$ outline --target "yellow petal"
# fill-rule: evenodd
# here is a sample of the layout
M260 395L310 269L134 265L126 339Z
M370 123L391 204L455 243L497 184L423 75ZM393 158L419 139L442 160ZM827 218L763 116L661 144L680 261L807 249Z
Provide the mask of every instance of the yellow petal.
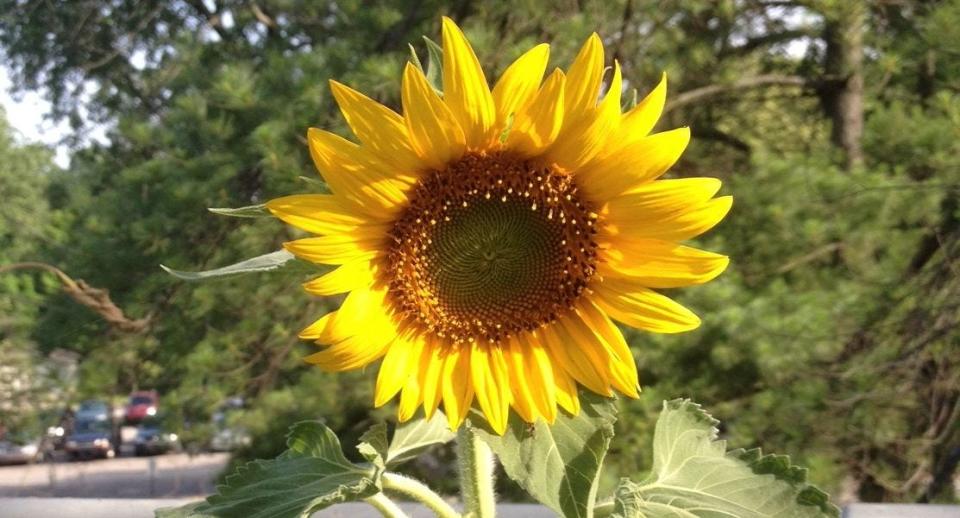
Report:
M597 104L604 67L604 52L601 38L594 32L587 40L579 52L567 73L567 79L565 91L565 116L568 120L575 121L594 109Z
M328 234L348 232L358 227L378 222L376 219L369 218L347 208L334 195L316 194L286 196L268 201L265 206L276 217L289 224L306 231L316 234Z
M500 348L474 342L471 348L470 366L475 395L480 407L492 428L497 434L502 435L506 430L510 399L510 380L507 374L507 368Z
M300 338L317 341L322 344L330 344L337 343L364 332L374 332L390 334L396 334L396 330L384 301L386 289L363 288L351 291L345 299L339 310L327 314L300 333Z
M616 138L612 139L609 146L600 152L599 156L605 157L625 147L633 144L649 134L655 126L661 115L665 104L667 89L667 75L663 72L660 83L642 100L622 117Z
M666 241L651 239L629 239L627 235L619 239L614 239L609 248L600 249L601 262L598 266L599 273L605 277L614 277L633 283L638 287L659 288L670 288L701 284L713 279L725 270L729 263L729 257Z
M505 144L507 148L517 150L522 156L531 157L539 155L553 143L559 134L563 124L564 82L563 72L558 69L553 72L544 83L530 104L519 111L516 115Z
M375 333L369 332L361 335L357 335L327 347L320 351L304 358L305 362L316 365L328 371L337 372L350 370L366 366L384 355L389 345L396 335L386 332Z
M564 125L559 136L548 151L547 158L566 171L577 171L590 162L609 142L620 122L620 98L622 86L622 79L619 64L614 62L614 74L607 94L599 106L586 112L583 116L575 119L568 118L571 114L565 113ZM571 78L567 77L565 95L569 95L571 86Z
M308 131L309 150L316 166L335 195L351 202L353 206L371 215L383 217L399 209L406 201L405 192L413 181L413 177L392 169L372 157L365 149L337 135L311 127Z
M490 145L494 137L496 114L492 95L480 64L472 48L460 29L449 17L443 17L442 22L444 101L461 125L466 139L467 146L473 149L485 149Z
M469 348L454 346L447 353L444 364L442 379L442 394L445 412L450 428L455 431L467 416L474 395L471 374L471 353Z
M376 383L374 403L375 407L379 407L385 404L395 396L404 385L408 378L415 377L418 366L420 349L418 347L418 340L409 334L405 334L396 338L390 345L380 366Z
M608 199L607 208L608 212L615 218L621 215L649 215L655 219L671 213L686 210L703 204L710 200L721 188L721 180L714 178L698 178L671 179L655 181L644 184L623 195Z
M689 310L671 299L648 289L634 290L631 286L619 284L616 279L606 279L593 287L597 304L602 310L613 318L631 327L659 333L677 333L691 330L699 327L700 319Z
M547 388L529 379L522 347L518 342L516 336L502 342L500 346L503 350L503 354L505 359L509 378L509 386L511 390L511 405L522 419L529 423L534 423L539 412L534 400L533 391L546 391Z
M502 129L508 120L511 114L515 114L523 107L529 104L538 91L549 57L549 44L540 44L529 50L512 63L504 72L493 89L492 93L497 112L497 128Z
M580 384L599 394L611 396L606 370L604 366L593 361L583 350L584 345L571 336L559 320L541 327L539 332L553 359L557 363L572 377Z
M313 262L323 264L343 264L358 260L369 260L380 253L384 240L384 235L379 231L370 231L369 233L343 234L334 234L325 236L306 238L284 243L284 248L298 257Z
M579 414L580 408L580 404L578 396L577 385L573 379L562 367L553 362L553 376L555 383L557 404L570 414L575 416Z
M315 340L319 343L333 344L317 353L308 356L303 360L331 371L340 371L358 368L370 363L384 354L388 346L397 336L397 330L383 303L385 290L377 291L364 289L351 292L338 312L329 313L302 332L301 337Z
M427 420L431 418L438 406L442 396L441 385L441 378L443 374L444 357L441 346L435 338L428 337L424 349L421 361L421 368L424 372L422 387L422 396L425 414Z
M590 300L582 302L577 309L578 314L589 329L599 337L601 343L607 350L610 356L610 363L609 367L612 375L611 379L615 384L617 389L624 394L634 398L639 397L639 385L637 368L632 354L621 332L606 314L605 314Z
M552 424L555 420L557 412L557 395L555 389L557 383L554 379L553 363L547 350L541 343L531 340L524 341L521 336L517 343L521 344L524 363L525 375L531 389L531 394L535 407L546 421Z
M596 160L577 172L577 183L584 191L590 199L599 201L606 200L629 191L655 179L663 174L676 163L688 144L690 136L689 128L680 128L649 136L621 149L608 157Z
M398 418L399 422L405 422L414 416L418 407L423 400L423 391L422 391L426 369L423 361L423 353L425 342L423 335L419 335L413 339L414 346L409 353L410 362L409 368L414 370L408 374L402 389L400 401L398 408Z
M466 144L464 132L454 114L428 83L422 72L413 64L407 63L404 73L401 95L405 119L412 146L420 158L430 167L436 169L443 169L447 163L458 158L464 153Z
M333 311L326 314L302 330L297 336L301 339L318 341L322 343L332 343L339 341L333 338L334 320L337 312ZM341 340L346 338L348 336L343 336Z
M580 310L576 309L559 320L568 334L582 352L583 361L590 361L598 372L602 372L608 383L621 392L628 393L636 390L636 377L630 378L623 368L614 369L615 365L621 368L619 358L612 352L613 345L606 344L605 338L597 333L585 322ZM606 390L596 392L603 395L612 395L608 386Z
M682 241L699 235L711 229L725 217L732 205L732 197L725 196L697 205L693 205L684 209L671 212L641 211L611 211L607 218L609 232L625 235L633 239L656 239L670 241Z
M303 287L308 293L318 296L328 296L351 291L355 289L369 287L375 280L371 262L366 260L360 260L347 263L340 266L328 273L304 283Z
M369 150L398 170L410 174L421 168L421 162L410 146L406 125L402 117L391 109L338 82L331 80L330 84L332 92L338 103L344 116L354 133Z

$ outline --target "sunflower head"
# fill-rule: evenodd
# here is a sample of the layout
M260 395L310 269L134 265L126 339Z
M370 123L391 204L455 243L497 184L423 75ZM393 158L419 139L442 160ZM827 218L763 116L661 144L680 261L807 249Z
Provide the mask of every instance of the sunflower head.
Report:
M555 70L543 79L550 49L544 43L528 51L507 68L492 89L463 33L449 18L443 18L443 94L434 90L418 66L408 63L402 76L402 115L337 81L330 86L357 143L316 128L308 131L310 153L333 194L298 195L272 200L266 205L279 219L315 235L284 244L298 257L337 268L304 284L307 292L321 296L348 293L340 309L323 316L299 334L322 348L305 359L332 372L360 368L381 358L374 403L381 406L399 394L399 419L410 419L421 406L429 417L442 402L451 427L457 428L475 402L496 432L504 432L511 407L523 420L553 422L559 409L579 413L578 385L603 395L638 396L637 370L630 350L614 321L653 332L674 333L698 327L697 316L654 290L704 283L725 270L727 257L678 244L715 226L730 209L731 197L714 197L721 183L709 178L659 179L677 160L690 139L686 128L650 134L664 106L666 78L638 105L621 113L621 71L616 62L603 96L604 54L599 36L591 35L567 71Z

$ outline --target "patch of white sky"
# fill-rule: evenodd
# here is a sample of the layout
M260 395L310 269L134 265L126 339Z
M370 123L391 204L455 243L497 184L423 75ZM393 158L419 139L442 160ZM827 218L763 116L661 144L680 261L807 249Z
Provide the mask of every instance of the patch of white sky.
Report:
M12 86L9 69L5 66L0 68L0 101L8 121L14 131L14 138L22 144L31 143L40 143L55 149L55 162L61 167L66 168L69 164L70 150L63 142L64 138L70 134L72 130L66 121L53 122L47 115L51 112L51 104L36 91L28 91L16 94L11 93Z
M14 131L14 138L21 143L40 143L54 150L54 162L62 168L68 168L73 150L67 143L68 137L78 137L77 141L81 147L97 142L104 144L109 144L108 131L112 124L91 124L86 119L82 104L98 86L90 80L84 84L84 92L81 96L81 105L80 114L85 123L81 135L77 133L66 120L54 121L51 116L52 105L42 92L34 90L20 91L15 92L12 84L11 71L5 62L0 61L0 106ZM143 49L133 49L128 51L127 59L134 68L141 70L146 67L151 56ZM228 29L234 22L231 13L223 13L222 22ZM205 31L204 38L217 39L215 31ZM214 9L211 1L205 0L209 8Z

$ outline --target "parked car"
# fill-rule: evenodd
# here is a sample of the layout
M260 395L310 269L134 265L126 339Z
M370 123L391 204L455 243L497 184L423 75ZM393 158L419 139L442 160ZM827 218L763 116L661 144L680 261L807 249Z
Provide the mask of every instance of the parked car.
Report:
M215 431L208 448L213 451L224 452L250 446L252 439L248 431L243 427L231 422L234 414L242 409L244 405L244 399L236 396L226 400L212 416L212 421Z
M0 465L7 464L24 464L36 462L43 459L43 452L41 446L41 441L39 438L35 439L24 436L14 436L10 433L6 438L0 442Z
M128 424L135 424L141 422L144 418L155 416L158 411L159 400L156 391L139 391L131 393L125 412L125 419Z
M80 403L78 409L75 413L74 418L78 420L93 421L105 421L109 419L111 413L109 405L105 402L97 400L87 400Z
M162 454L180 448L179 438L177 434L166 430L165 429L160 419L156 417L149 417L144 419L138 428L136 436L134 440L134 451L137 456Z
M252 441L250 434L244 429L239 427L231 427L217 430L211 440L209 450L217 452L226 452L251 445Z
M92 420L76 420L73 432L66 440L64 449L72 460L84 458L111 458L115 456L116 450L113 438L113 432L112 427L108 421Z

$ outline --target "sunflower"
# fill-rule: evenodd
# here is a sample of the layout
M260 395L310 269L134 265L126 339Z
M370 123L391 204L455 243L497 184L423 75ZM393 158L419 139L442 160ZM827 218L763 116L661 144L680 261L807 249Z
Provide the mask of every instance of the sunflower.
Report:
M638 397L638 377L633 355L614 321L658 334L688 331L700 325L697 315L653 289L700 284L717 276L728 265L728 257L677 244L715 226L731 208L731 197L715 197L721 182L712 178L658 179L678 159L690 139L687 127L650 135L662 111L666 93L665 76L651 94L626 113L621 113L621 70L616 62L603 97L604 50L596 33L588 39L566 72L556 69L543 80L550 49L545 43L530 49L507 68L491 90L472 47L452 20L442 19L443 93L436 92L418 66L408 62L402 79L402 115L334 80L331 89L358 143L312 127L308 132L309 152L333 194L294 195L270 201L267 206L276 217L315 236L287 242L285 248L302 259L337 267L303 286L318 297L347 293L340 308L321 317L299 335L323 347L304 360L330 371L356 370L382 358L374 390L377 407L399 396L399 420L409 420L421 406L429 418L442 403L451 428L457 429L475 402L495 432L504 433L511 407L526 422L554 422L559 410L579 413L578 384L601 395Z

